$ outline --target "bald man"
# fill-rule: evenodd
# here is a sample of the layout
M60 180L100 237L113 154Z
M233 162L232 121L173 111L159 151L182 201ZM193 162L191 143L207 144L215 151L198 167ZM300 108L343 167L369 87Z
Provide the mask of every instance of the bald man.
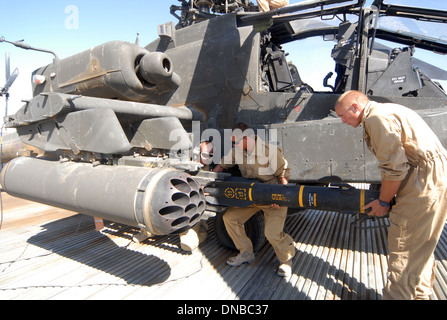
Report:
M336 102L335 111L344 123L356 127L363 123L365 141L378 160L382 178L382 184L379 198L366 205L365 209L371 208L370 215L381 217L389 212L390 224L388 235L389 261L388 270L388 280L383 291L383 299L429 299L433 289L435 261L433 254L445 223L447 214L447 153L437 137L423 119L412 110L400 105L388 103L384 104L371 101L362 92L350 91L342 95ZM396 204L390 209L390 203L395 196Z

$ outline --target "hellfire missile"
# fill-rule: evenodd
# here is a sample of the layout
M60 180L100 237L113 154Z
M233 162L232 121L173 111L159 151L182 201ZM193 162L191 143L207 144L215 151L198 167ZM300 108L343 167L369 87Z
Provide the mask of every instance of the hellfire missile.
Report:
M346 185L327 187L296 185L288 185L268 184L256 182L222 181L216 181L208 184L205 188L208 203L214 205L227 206L244 207L254 204L264 205L275 204L292 208L315 209L329 211L356 213L366 213L363 208L365 205L379 197L379 192L371 190L359 189Z

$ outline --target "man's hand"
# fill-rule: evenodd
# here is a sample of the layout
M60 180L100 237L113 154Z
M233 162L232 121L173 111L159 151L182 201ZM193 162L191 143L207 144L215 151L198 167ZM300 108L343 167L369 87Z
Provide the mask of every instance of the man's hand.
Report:
M390 209L389 205L388 207L381 206L378 199L376 199L366 205L365 205L363 209L367 210L367 209L371 208L371 211L366 214L379 217L385 216L389 211Z
M380 193L380 199L386 202L390 203L398 191L402 182L403 181L393 181L382 179L382 183ZM383 206L379 204L379 199L377 199L364 206L364 210L371 208L371 211L367 214L374 216L381 217L387 214L390 210L390 206Z

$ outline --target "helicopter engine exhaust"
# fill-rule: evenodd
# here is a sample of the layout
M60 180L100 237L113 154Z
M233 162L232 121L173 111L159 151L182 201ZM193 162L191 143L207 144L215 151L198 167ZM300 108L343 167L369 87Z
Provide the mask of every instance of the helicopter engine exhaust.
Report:
M34 96L43 92L55 92L87 96L134 101L143 101L151 95L175 91L180 85L181 79L174 71L174 66L172 61L166 53L158 52L151 52L137 45L120 41L111 41L66 58L56 60L50 65L37 70L32 74L47 80L40 84L33 84Z
M11 160L1 172L1 180L2 188L10 195L77 212L144 229L152 234L157 235L180 234L199 222L206 206L204 193L201 187L189 174L173 169L146 168L142 167L100 165L96 166L86 163L52 161L28 157L22 157Z

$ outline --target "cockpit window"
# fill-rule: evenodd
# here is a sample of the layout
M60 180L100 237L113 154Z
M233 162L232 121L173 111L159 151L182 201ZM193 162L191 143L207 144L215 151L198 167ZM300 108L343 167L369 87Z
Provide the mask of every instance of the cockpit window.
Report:
M424 1L422 2L418 0L383 0L383 4L390 5L399 5L412 7L416 8L420 8L423 7L427 9L442 10L446 10L447 5L446 5L445 1L433 0Z
M381 16L379 20L378 28L392 32L415 37L418 37L422 39L428 39L432 41L438 42L442 42L447 43L447 24L443 23L435 23L427 21L422 20L418 20L401 17L389 16Z
M378 28L406 35L413 35L422 39L427 39L434 41L447 42L447 24L445 23L447 18L447 5L446 1L430 0L421 1L417 0L375 0L373 5L379 8L381 12Z

